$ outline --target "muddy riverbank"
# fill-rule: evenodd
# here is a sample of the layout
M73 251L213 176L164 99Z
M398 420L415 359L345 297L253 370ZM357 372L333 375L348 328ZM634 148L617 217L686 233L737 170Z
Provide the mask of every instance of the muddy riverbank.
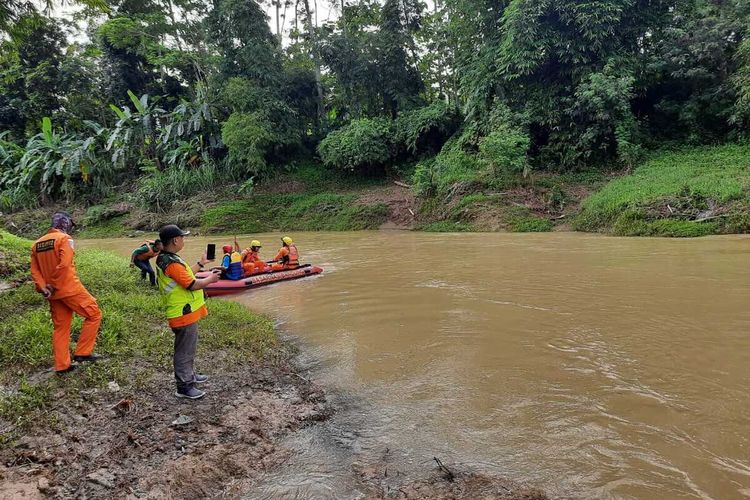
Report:
M13 444L0 450L0 480L0 498L123 498L174 499L255 497L254 486L270 472L283 475L283 466L295 451L284 442L302 428L325 420L335 411L321 387L298 373L291 359L279 364L242 367L232 373L218 373L204 386L209 395L201 401L188 403L175 402L170 385L161 381L144 386L137 394L115 393L110 389L86 391L82 403L70 407L63 401L50 410L56 414L56 428L24 435ZM392 498L407 499L464 499L485 498L539 500L547 498L542 491L501 478L484 475L465 467L434 461L419 478L410 477L391 461L386 449L379 460L355 463L347 473L355 487L350 495L370 499Z

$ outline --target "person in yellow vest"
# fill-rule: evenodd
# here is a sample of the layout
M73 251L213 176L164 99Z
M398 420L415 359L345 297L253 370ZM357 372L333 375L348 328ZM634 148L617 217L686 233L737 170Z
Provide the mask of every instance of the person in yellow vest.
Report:
M173 363L177 390L176 394L177 398L198 399L204 396L205 392L197 389L195 385L207 381L209 377L195 372L194 361L198 337L198 321L208 314L202 289L220 279L219 271L215 271L203 278L196 278L195 273L202 269L209 261L205 255L192 266L188 265L177 253L184 248L184 236L188 235L190 231L182 231L177 225L168 225L161 228L159 235L163 245L163 249L157 258L157 282L164 299L169 326L175 334Z
M266 263L260 258L259 253L262 246L259 240L252 240L249 248L243 250L241 254L243 270L246 275L249 274L266 271L270 269Z
M151 286L156 286L156 277L155 272L151 266L150 259L157 257L163 247L160 239L153 241L147 241L132 252L131 257L131 266L136 267L141 270L141 280L145 279L146 275L148 275Z
M289 269L296 269L299 265L299 253L291 238L286 236L281 239L283 245L282 247L274 258L274 262L271 267L273 271L277 271Z

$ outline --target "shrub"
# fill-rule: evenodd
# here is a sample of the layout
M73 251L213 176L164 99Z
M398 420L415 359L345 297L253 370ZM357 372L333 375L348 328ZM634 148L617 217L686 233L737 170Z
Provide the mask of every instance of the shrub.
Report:
M504 174L519 174L527 172L528 165L526 157L530 142L529 136L517 128L506 126L493 131L479 141L479 157L489 168L494 177Z
M206 191L214 186L218 180L217 170L213 163L209 162L194 168L171 167L161 171L154 171L149 175L141 178L135 195L140 204L149 209L165 210L171 207L173 203L202 191Z
M456 130L459 124L459 114L455 108L448 106L444 101L438 101L428 106L410 111L400 113L395 121L395 135L397 143L404 146L410 154L428 153L435 153L439 151L447 140Z
M480 165L476 156L466 152L455 144L449 142L437 156L419 163L412 178L415 191L419 196L429 196L443 193L453 185L460 182L467 183L473 183L477 181L481 173Z
M392 127L392 122L384 118L354 120L348 125L329 134L318 146L318 152L325 165L347 170L363 170L384 165L393 158Z
M0 211L14 212L26 208L34 208L38 206L38 198L36 194L32 192L30 188L19 188L7 189L0 192Z
M271 134L265 122L252 113L233 113L222 127L222 140L229 150L229 165L233 176L240 177L250 174L256 175L265 171L267 165L264 157L271 142Z

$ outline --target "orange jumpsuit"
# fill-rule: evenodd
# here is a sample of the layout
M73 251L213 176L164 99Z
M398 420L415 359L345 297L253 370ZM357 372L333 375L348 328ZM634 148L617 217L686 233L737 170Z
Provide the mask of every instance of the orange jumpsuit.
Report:
M266 270L267 264L261 260L259 256L259 252L250 250L249 248L242 252L242 257L243 269L246 274L251 274L255 272L261 272Z
M296 246L292 244L292 245L282 247L274 258L275 263L271 267L273 271L278 271L288 269L296 269L299 265L299 255Z
M69 348L72 318L74 313L83 317L84 321L75 352L75 356L88 356L92 354L102 317L101 312L95 299L86 289L80 281L74 263L74 242L69 235L56 229L50 229L48 233L37 240L33 245L31 255L31 269L32 277L38 292L49 285L53 291L49 301L53 325L53 334L52 339L55 371L66 370L71 364L71 360Z

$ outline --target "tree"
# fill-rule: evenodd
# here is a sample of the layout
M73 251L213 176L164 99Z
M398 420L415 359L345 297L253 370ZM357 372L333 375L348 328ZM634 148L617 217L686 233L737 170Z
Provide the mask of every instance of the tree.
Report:
M37 130L43 116L51 116L60 109L60 67L63 56L62 48L65 40L61 31L52 21L33 12L19 18L9 31L9 39L3 42L0 48L0 95L0 127L13 131L18 139L26 132Z

